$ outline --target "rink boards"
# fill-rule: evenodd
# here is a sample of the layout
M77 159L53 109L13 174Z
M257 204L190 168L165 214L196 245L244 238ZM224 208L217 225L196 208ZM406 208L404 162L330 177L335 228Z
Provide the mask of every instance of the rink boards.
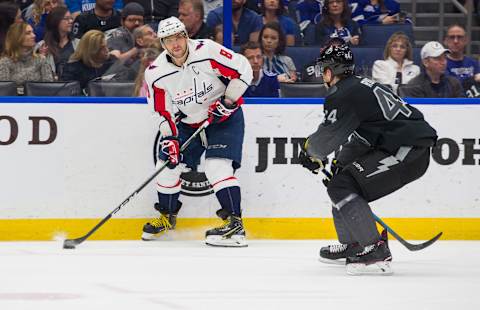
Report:
M117 206L152 174L156 134L158 119L142 99L132 98L4 98L0 99L0 240L47 240L58 234L66 234L71 237L82 235ZM291 100L281 104L274 100L251 100L243 107L246 123L242 168L236 173L242 185L242 202L249 238L290 239L335 239L331 218L329 201L319 176L311 174L298 164L298 150L302 139L315 130L322 118L321 100L302 100L295 104ZM411 100L425 115L428 121L438 130L439 144L433 153L430 169L424 177L393 194L372 204L374 212L381 217L406 239L427 239L442 230L446 239L480 239L480 134L478 122L480 115L480 100L468 99L432 100ZM184 183L183 207L179 216L177 238L201 238L205 229L220 222L213 215L219 207L201 173L185 176ZM131 202L123 207L111 220L94 235L92 239L137 239L146 219L156 215L153 208L156 195L153 182Z

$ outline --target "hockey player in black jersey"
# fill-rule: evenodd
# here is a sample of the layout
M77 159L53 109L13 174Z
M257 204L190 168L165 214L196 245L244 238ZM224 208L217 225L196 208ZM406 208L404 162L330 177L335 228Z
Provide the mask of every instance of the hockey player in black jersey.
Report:
M435 143L437 138L436 131L427 123L419 110L407 104L389 89L369 79L354 75L354 65L353 54L347 45L329 45L322 51L318 60L324 80L329 89L324 106L324 119L317 130L308 137L300 155L300 160L303 166L315 173L324 168L327 156L336 151L336 167L333 176L327 184L327 191L331 200L334 223L340 244L323 247L320 252L320 258L323 262L336 263L346 263L347 274L393 274L390 264L391 254L385 240L378 233L369 203L393 192L422 176L428 168L431 148Z

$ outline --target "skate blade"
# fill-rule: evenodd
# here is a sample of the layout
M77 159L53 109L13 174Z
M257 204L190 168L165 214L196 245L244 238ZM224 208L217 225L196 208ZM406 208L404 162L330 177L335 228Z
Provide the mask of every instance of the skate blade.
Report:
M379 261L381 262L376 262L368 265L359 263L352 263L346 265L346 271L348 275L383 275L387 276L393 274L393 270L390 265L390 261Z
M224 238L221 236L207 236L205 242L207 245L221 247L247 247L248 245L245 236L239 235L233 235L232 237L228 238Z
M153 234L144 232L143 231L141 239L144 241L163 241L170 240L172 239L169 233L164 231L161 232L157 234Z
M335 265L342 265L344 266L346 262L346 259L339 259L333 260L335 259L330 259L324 258L320 256L318 259L321 262L326 264Z

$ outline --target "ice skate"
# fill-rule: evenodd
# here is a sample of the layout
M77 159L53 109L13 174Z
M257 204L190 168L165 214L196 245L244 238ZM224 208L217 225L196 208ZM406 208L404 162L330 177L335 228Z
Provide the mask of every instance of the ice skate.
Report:
M160 212L160 217L154 219L144 225L143 229L142 240L146 241L157 240L161 239L166 236L167 232L175 229L176 225L176 220L178 212L181 207L181 202L177 202L177 206L174 213L170 214L166 211L166 208L162 207L159 203L155 203L155 209Z
M216 228L211 229L206 232L206 244L211 246L230 247L247 247L246 237L245 232L243 225L242 218L230 215L224 219L224 224Z
M355 255L356 256L347 257L346 262L346 270L348 275L392 275L393 271L390 265L392 258L391 254L386 242L381 240L376 243L365 247L363 251Z
M158 240L165 236L169 230L175 230L176 220L176 215L167 215L161 214L160 217L153 219L149 222L144 225L143 229L142 240L147 241Z
M345 265L346 259L349 256L353 256L358 253L364 249L357 243L353 243L351 244L339 244L329 245L320 249L320 254L319 261L329 264Z

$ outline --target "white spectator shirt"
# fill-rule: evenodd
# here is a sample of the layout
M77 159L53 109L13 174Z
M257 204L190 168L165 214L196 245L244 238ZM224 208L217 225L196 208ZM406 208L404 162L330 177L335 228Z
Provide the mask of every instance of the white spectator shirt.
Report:
M205 39L196 40L188 39L189 54L184 64L180 67L174 64L169 55L164 51L159 56L145 71L145 80L148 87L147 101L161 117L160 130L163 136L177 136L174 113L178 109L183 115L182 122L193 125L199 124L208 118L208 109L210 105L223 96L230 80L239 79L248 86L253 78L251 66L245 57L211 40Z
M375 60L372 70L372 78L377 82L383 84L390 85L396 94L397 93L399 84L395 84L398 63L390 57L385 60ZM405 58L401 69L402 75L402 84L406 84L415 77L420 74L420 68L416 65L410 60L406 59Z

